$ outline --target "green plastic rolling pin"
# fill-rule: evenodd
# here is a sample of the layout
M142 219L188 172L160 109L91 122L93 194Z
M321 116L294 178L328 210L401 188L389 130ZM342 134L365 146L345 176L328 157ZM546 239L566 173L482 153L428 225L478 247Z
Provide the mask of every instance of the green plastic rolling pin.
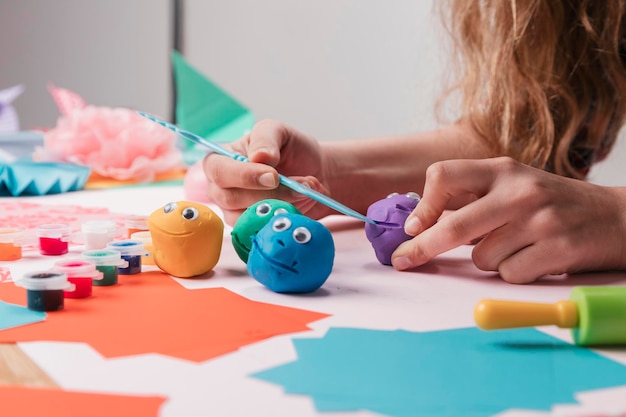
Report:
M481 301L475 306L474 315L477 326L482 329L489 330L552 325L571 329L571 333L574 343L578 345L626 345L626 286L579 286L572 289L569 299L552 304L511 301L487 299Z

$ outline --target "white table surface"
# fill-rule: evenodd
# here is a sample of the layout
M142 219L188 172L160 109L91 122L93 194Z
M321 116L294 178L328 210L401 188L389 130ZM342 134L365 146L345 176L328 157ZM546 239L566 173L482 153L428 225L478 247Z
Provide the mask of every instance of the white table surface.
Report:
M540 302L553 302L568 298L572 286L597 283L626 284L626 274L587 274L565 280L524 286L507 284L493 274L480 271L471 264L471 246L464 246L439 256L429 264L413 272L398 272L377 262L360 223L338 216L332 216L322 221L332 230L337 248L333 272L318 296L296 297L271 292L252 279L232 279L233 271L246 271L230 243L230 228L226 228L223 249L213 277L205 280L175 279L186 288L224 287L252 300L332 314L327 318L311 323L312 331L275 337L199 364L154 354L106 359L86 344L38 342L19 343L20 348L61 387L69 390L162 395L169 398L161 411L163 417L198 416L372 416L376 414L363 411L350 413L321 413L316 411L309 396L285 395L279 386L248 377L251 373L292 361L296 358L291 338L320 337L331 327L424 331L474 326L473 309L481 298L496 298ZM182 186L164 185L87 191L19 199L42 204L73 204L89 207L106 207L115 213L147 214L171 201L185 200ZM626 387L578 395L581 413L586 407L626 404ZM16 274L50 266L50 258L41 257L22 262L0 262ZM509 417L563 415L555 411L547 413L525 410L511 410L501 414ZM626 365L626 350L608 349L600 352ZM571 341L568 330L549 327L539 329L561 339ZM9 197L0 201L18 201Z

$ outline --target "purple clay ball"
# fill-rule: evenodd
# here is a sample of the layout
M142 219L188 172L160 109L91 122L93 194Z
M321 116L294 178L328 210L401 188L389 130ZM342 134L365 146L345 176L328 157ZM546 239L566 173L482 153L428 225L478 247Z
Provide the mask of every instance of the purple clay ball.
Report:
M391 255L400 244L412 238L404 232L404 224L408 216L415 208L420 200L420 196L416 193L410 192L402 195L396 193L389 195L387 198L377 201L370 205L367 211L367 216L372 219L381 222L385 222L385 224L376 224L366 223L365 228L366 236L372 245L377 259L382 265L391 265Z

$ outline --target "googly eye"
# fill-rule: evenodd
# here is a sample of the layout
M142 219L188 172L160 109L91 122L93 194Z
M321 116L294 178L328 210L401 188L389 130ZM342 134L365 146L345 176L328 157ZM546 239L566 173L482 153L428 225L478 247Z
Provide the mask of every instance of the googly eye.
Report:
M197 209L192 207L189 207L182 210L182 217L187 220L194 220L199 217L199 213Z
M283 214L288 213L288 211L284 208L279 208L274 211L274 215Z
M177 206L177 203L173 202L169 202L171 203L166 204L163 208L164 213L169 213L175 210Z
M294 240L298 243L303 244L308 243L311 239L312 236L310 230L305 227L298 227L293 231L292 235Z
M420 195L414 192L409 192L405 194L405 196L411 199L418 201L420 201Z
M288 218L284 217L280 217L276 219L272 225L272 229L277 232L280 232L289 229L291 226L291 222Z
M268 215L271 211L271 205L267 203L260 203L256 208L256 214L259 216L264 216Z
M399 193L395 192L393 193L392 193L386 196L388 197L385 198L389 198L394 197L399 195Z

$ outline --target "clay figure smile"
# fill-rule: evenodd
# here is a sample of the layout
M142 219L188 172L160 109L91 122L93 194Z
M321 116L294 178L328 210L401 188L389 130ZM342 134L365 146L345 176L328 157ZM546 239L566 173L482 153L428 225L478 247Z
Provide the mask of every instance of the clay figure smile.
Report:
M247 263L249 254L252 247L251 239L258 233L261 228L271 221L273 217L279 214L290 213L301 213L292 204L281 200L273 199L266 199L258 202L252 205L245 210L234 225L231 233L233 246L237 254L241 260Z
M412 238L404 232L403 225L408 217L420 201L420 195L410 192L402 195L395 193L391 194L386 198L373 203L368 209L367 216L375 220L378 224L366 224L365 227L366 236L374 248L376 256L380 263L387 265L391 265L391 256L395 249L404 241Z
M165 272L173 276L182 277L198 276L211 271L219 259L223 237L224 222L206 205L187 201L179 201L166 204L163 208L155 210L147 219L153 246L153 257L156 265Z
M176 231L168 230L166 229L153 224L152 227L159 232L168 235L180 237L184 237L192 235L195 232L191 231Z
M319 222L300 214L294 213L281 213L276 215L251 238L251 248L247 264L248 272L253 278L273 291L281 293L303 293L315 291L325 282L331 272L334 259L334 243L330 231Z
M259 245L256 239L252 239L252 243L253 247L257 250L259 255L268 263L273 266L277 269L283 269L293 274L297 274L299 273L296 267L299 263L297 261L293 261L291 265L286 264L279 261L275 258L268 255ZM284 246L284 242L282 245Z

